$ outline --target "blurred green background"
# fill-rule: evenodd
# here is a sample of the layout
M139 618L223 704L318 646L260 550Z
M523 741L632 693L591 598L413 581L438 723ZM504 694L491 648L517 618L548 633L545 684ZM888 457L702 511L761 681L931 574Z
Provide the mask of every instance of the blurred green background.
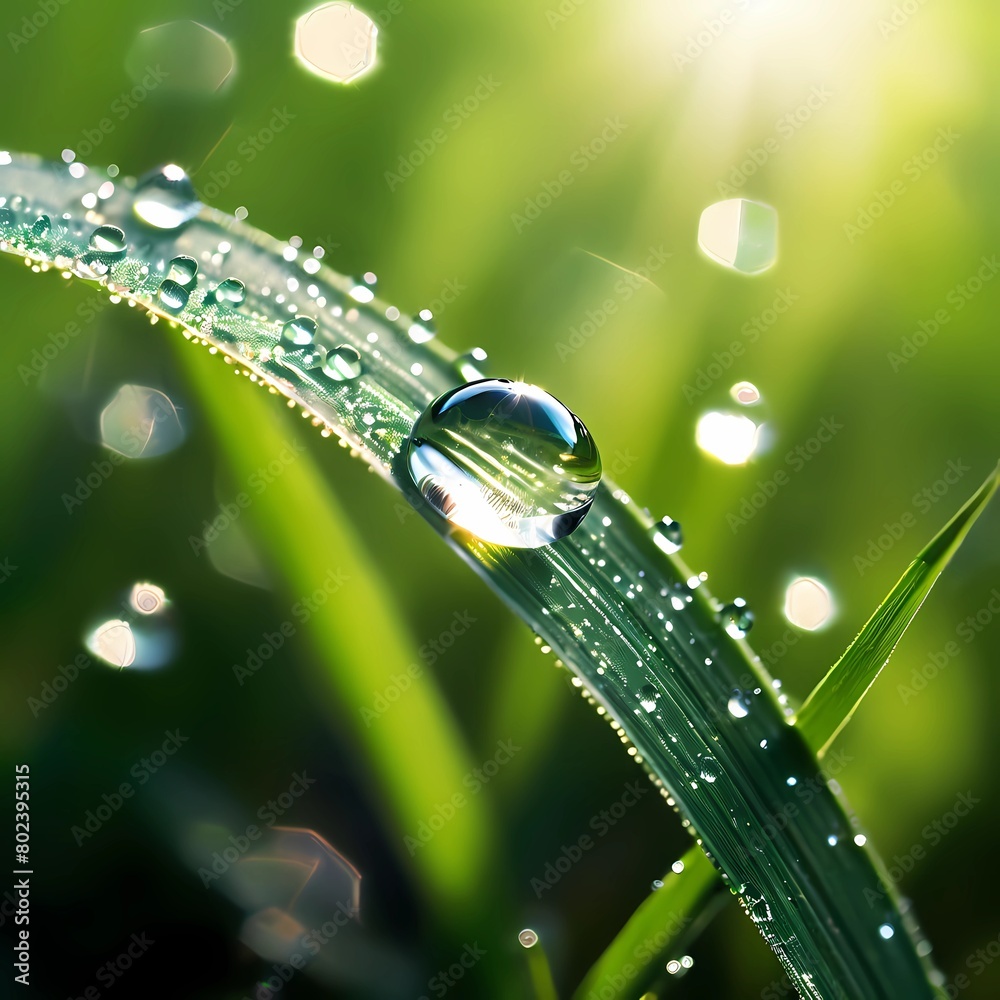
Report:
M312 76L292 56L296 6L245 0L154 4L16 3L3 8L4 45L3 147L56 159L110 117L115 124L84 160L135 175L166 161L183 165L210 202L285 240L295 234L343 273L377 272L380 292L408 312L435 301L441 339L455 348L485 347L493 373L542 384L586 420L614 477L641 503L684 523L686 559L722 599L740 593L758 613L751 640L790 694L805 697L914 555L992 469L998 457L1000 343L992 256L1000 250L998 10L967 1L937 4L555 0L487 5L405 0L363 8L380 22L377 67L344 88ZM527 632L417 518L401 517L396 494L273 400L274 433L307 446L339 500L367 590L403 631L409 662L423 666L420 687L438 685L470 760L479 767L508 739L520 750L450 823L484 843L477 864L453 858L462 885L441 899L417 873L372 767L361 703L332 703L317 679L339 668L300 630L243 686L232 671L305 593L268 563L266 519L246 517L247 538L269 571L270 589L221 576L188 542L237 490L201 390L177 355L176 335L123 308L104 310L35 380L18 373L93 293L80 284L29 275L10 258L0 269L4 582L0 583L4 660L0 737L5 765L28 761L32 771L34 994L250 998L271 967L239 940L246 910L195 874L189 824L211 822L239 831L302 770L317 780L280 822L317 831L361 872L361 929L336 944L334 980L296 974L281 996L439 996L433 977L475 944L484 951L450 996L529 997L517 932L530 925L543 939L564 997L691 838L660 800L646 795L541 899L531 883L642 775ZM996 839L1000 623L986 610L969 638L961 624L997 598L1000 516L992 509L974 529L837 747L852 760L837 776L887 861L925 850L900 883L926 928L948 981L965 971L968 998L998 995L1000 964L967 962L1000 934L988 869ZM117 672L94 663L44 710L28 704L83 648L83 635L143 579L166 589L177 650L160 670ZM190 17L228 38L236 71L216 95L156 87L121 115L127 56L142 28ZM104 458L96 420L124 382L160 388L178 405L188 437L171 455L120 466L71 513L61 499ZM784 995L779 967L735 904L689 949L696 963L670 995L709 998ZM696 247L698 216L710 202L739 195L769 202L780 214L780 257L773 269L749 279L711 263ZM745 467L724 467L695 448L694 423L744 378L763 392L769 444ZM177 727L190 741L81 847L70 830ZM815 634L790 629L781 612L785 586L798 574L818 576L833 592L837 615ZM334 595L321 611L358 666L368 649L366 605ZM95 972L144 930L156 943L114 987ZM780 469L789 481L743 525L727 517ZM951 640L960 650L919 694L898 690ZM457 611L476 620L432 665L420 647L450 628ZM215 364L214 398L239 415L250 393ZM827 417L843 428L806 463L787 459ZM407 768L436 767L420 729L393 734L413 752ZM965 792L979 804L942 837L932 828ZM280 110L289 124L250 157L247 144ZM906 513L915 524L883 553L876 540ZM541 212L529 207L563 175L563 191ZM955 485L933 492L951 462L967 469ZM404 726L411 714L388 710L372 726ZM323 573L344 564L338 551L316 551ZM604 152L592 151L609 118L619 123ZM653 273L638 286L608 262ZM771 323L773 302L795 300ZM23 17L43 25L26 39Z

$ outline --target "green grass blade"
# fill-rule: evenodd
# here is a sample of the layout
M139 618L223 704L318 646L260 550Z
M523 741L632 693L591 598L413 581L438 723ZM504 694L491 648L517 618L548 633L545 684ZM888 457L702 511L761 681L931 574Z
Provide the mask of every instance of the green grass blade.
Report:
M0 212L0 249L88 279L183 328L187 337L226 355L240 372L284 395L351 447L420 509L427 522L546 641L645 767L659 789L701 839L798 990L813 999L929 1000L942 994L930 983L915 924L893 898L870 908L862 893L878 876L875 855L848 834L856 825L820 770L814 754L796 729L748 646L725 631L717 602L690 568L655 544L653 519L605 476L581 528L550 546L532 550L502 549L459 530L425 505L405 468L405 449L416 418L438 394L472 377L447 348L410 331L412 320L351 279L318 265L303 289L304 266L285 258L281 244L231 217L202 205L180 232L145 229L135 221L135 183L121 177L100 211L103 220L124 230L123 248L103 257L90 246L95 218L78 210L92 180L69 176L63 165L11 154L1 176L10 209ZM293 309L316 314L318 342L362 356L362 376L345 381L333 372L283 362L276 349L282 323ZM412 822L415 802L392 774L412 751L409 727L376 750L379 772ZM276 508L269 513L282 528L278 544L303 544L292 569L305 572L325 550L289 510ZM189 293L161 288L171 256L187 252L202 263ZM239 403L220 378L210 396L232 412L234 434ZM734 714L728 707L734 687L744 692L750 710ZM34 216L44 209L61 225L34 228ZM796 785L807 783L812 795L808 809L800 809ZM362 589L366 616L380 596ZM356 697L360 680L349 676L344 693ZM247 435L245 448L260 453L261 443ZM444 856L431 870L446 880ZM427 720L413 719L413 730L424 733ZM336 649L330 625L323 639ZM217 296L216 285L234 275L223 291Z
M373 694L393 686L392 676L404 674L414 658L415 645L401 628L387 589L381 585L343 512L307 453L303 453L262 491L244 513L270 564L277 570L292 600L321 586L331 567L349 581L302 627L315 649L320 689L339 722L349 728L368 765L404 862L413 867L429 898L443 917L466 913L491 878L491 826L483 797L466 796L467 803L427 844L410 855L402 840L433 815L438 803L449 801L477 762L468 753L433 679L425 670L390 708L391 716L365 721L360 708L373 705ZM279 454L299 428L276 418L274 402L260 392L247 392L237 408L218 392L219 361L179 340L181 357L201 399L235 481L245 483L266 457Z
M574 994L575 1000L585 1000L594 995L611 1000L637 995L655 980L663 968L662 956L683 946L683 942L692 940L711 919L728 897L718 873L700 847L691 847L682 858L684 869L681 873L668 872L664 877L662 887L652 892L637 909L624 927L592 967Z
M795 724L810 746L819 752L826 748L849 721L866 693L876 679L939 576L996 490L1000 476L999 466L916 558L841 657L812 692L797 714Z

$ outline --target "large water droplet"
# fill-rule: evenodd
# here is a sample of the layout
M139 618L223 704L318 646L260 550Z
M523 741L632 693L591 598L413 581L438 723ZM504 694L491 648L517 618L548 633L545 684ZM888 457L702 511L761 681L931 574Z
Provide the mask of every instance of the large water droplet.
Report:
M730 713L734 718L745 718L749 713L749 697L738 689L734 689L733 693L728 702L727 706Z
M601 477L601 461L595 444L583 423L558 400L537 387L504 379L486 379L455 388L435 400L415 423L408 448L408 470L426 500L447 519L487 542L514 547L541 547L567 535L578 526L590 508Z
M245 300L246 292L243 282L233 277L228 277L219 283L216 287L213 292L215 299L219 302L223 302L235 306L242 304Z
M819 580L809 577L798 577L789 584L785 596L784 613L790 623L799 628L811 631L820 628L830 617L833 611L833 602L830 592Z
M317 325L316 320L308 316L298 316L283 325L281 336L281 342L286 348L306 346L312 344L317 331Z
M167 277L186 287L194 280L198 272L198 262L192 257L185 255L178 255L171 260Z
M187 304L189 297L189 291L174 280L167 278L162 281L157 291L157 299L160 305L170 311L175 312L184 308Z
M51 221L48 215L42 214L31 224L31 235L37 238L43 238L48 235L51 230Z
M143 222L157 229L169 231L176 230L195 217L201 207L190 179L182 168L174 164L168 164L145 175L138 180L133 208L135 215Z
M323 364L323 371L330 377L337 381L348 381L359 376L362 369L361 354L354 348L348 345L343 345L328 352L327 356Z
M665 517L654 526L652 535L654 543L663 551L668 554L673 554L681 549L683 542L682 529L680 523L668 517Z
M124 255L126 247L125 233L119 228L112 225L101 225L91 233L89 240L89 249L104 255L114 257Z
M746 602L743 598L738 598L731 603L724 606L719 613L720 621L729 635L738 639L744 637L751 628L755 620L752 611L747 607Z

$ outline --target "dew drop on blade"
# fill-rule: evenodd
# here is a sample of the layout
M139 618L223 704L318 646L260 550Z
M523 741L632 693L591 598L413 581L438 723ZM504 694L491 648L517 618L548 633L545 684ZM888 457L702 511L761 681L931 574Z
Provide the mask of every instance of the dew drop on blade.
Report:
M538 387L504 379L485 379L452 389L433 402L416 421L408 445L407 459L410 475L426 500L450 521L484 541L517 548L536 548L553 542L575 530L589 510L601 478L601 463L597 447L583 423L563 404Z
M362 363L360 354L356 349L348 345L343 345L328 352L323 364L323 370L325 374L336 381L348 381L359 376L362 369Z
M747 607L746 602L743 598L738 598L726 605L719 611L719 620L729 635L738 639L743 638L751 629L755 619L752 611Z
M683 543L683 535L680 523L668 517L664 517L652 528L652 537L655 544L665 553L672 554L680 550Z
M138 219L150 227L165 231L176 231L196 216L201 207L190 178L182 168L174 164L169 164L148 173L138 180L133 205L133 210Z

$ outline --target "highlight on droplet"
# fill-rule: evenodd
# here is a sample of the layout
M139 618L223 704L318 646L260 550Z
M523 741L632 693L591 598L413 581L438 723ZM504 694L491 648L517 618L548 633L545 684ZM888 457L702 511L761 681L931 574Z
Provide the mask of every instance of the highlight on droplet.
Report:
M539 938L537 932L530 928L525 928L518 933L518 942L525 948L530 948L537 944Z
M813 631L823 626L830 618L834 611L834 605L831 593L823 583L812 577L800 577L793 580L786 589L784 607L784 615L791 624L803 630Z
M748 381L742 381L733 385L730 390L730 394L734 400L742 405L748 406L758 404L762 397L758 388L752 383Z
M182 443L185 435L176 407L167 395L159 390L145 386L128 384L122 386L100 414L100 430L102 443L113 451L132 459L155 457L172 451Z
M745 415L715 411L709 411L699 418L696 428L696 443L702 451L728 465L741 465L746 463L757 449L759 442L759 426Z

